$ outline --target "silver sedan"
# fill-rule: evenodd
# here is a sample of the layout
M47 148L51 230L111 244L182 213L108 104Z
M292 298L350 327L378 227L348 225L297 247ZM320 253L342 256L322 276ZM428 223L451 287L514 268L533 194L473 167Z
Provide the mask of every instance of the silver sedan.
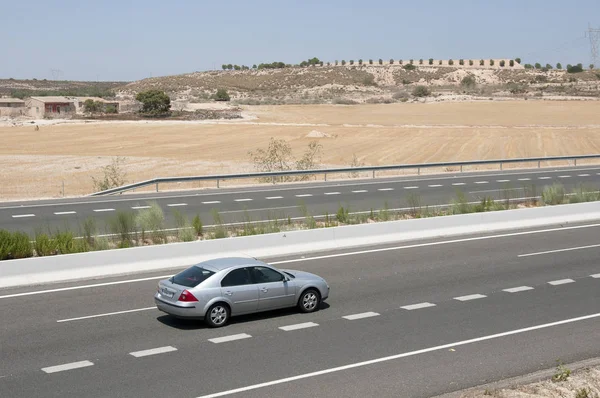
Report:
M308 313L318 310L320 303L328 298L330 287L324 279L311 273L292 270L280 270L254 258L228 257L201 262L167 279L160 281L154 299L159 310L179 318L203 319L210 327L222 327L234 316L297 306L300 312Z

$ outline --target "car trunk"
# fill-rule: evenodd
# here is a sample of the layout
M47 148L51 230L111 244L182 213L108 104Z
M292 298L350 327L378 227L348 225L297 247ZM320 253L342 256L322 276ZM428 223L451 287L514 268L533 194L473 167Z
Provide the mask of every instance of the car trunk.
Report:
M164 280L159 283L158 293L160 294L160 299L167 302L173 303L177 302L181 294L187 287L173 283L169 280Z

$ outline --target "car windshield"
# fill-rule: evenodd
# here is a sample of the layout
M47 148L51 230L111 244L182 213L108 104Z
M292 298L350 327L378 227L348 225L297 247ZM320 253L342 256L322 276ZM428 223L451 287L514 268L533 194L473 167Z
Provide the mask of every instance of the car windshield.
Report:
M187 287L194 287L201 283L215 273L211 271L197 266L193 266L177 274L171 278L171 282L180 285Z

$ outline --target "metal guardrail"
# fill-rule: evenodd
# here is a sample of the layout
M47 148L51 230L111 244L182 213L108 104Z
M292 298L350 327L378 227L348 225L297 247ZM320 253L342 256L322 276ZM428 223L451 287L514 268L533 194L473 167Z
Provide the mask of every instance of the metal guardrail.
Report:
M91 194L90 196L99 196L125 192L131 190L150 185L156 185L156 190L158 193L158 185L162 183L175 183L197 181L205 181L216 180L218 189L220 180L242 179L255 178L267 178L272 177L274 182L276 177L323 174L327 180L327 174L346 173L372 172L372 178L375 178L376 171L391 170L417 169L417 174L420 174L420 169L439 167L460 167L460 172L463 172L463 166L470 166L494 164L499 164L502 171L502 164L537 162L540 169L542 162L567 160L573 160L576 167L577 160L590 159L596 159L600 158L600 154L594 154L592 155L558 156L550 157L519 158L507 159L484 160L455 162L444 162L417 164L408 164L353 167L322 169L263 172L198 176L168 177L161 177L109 189Z

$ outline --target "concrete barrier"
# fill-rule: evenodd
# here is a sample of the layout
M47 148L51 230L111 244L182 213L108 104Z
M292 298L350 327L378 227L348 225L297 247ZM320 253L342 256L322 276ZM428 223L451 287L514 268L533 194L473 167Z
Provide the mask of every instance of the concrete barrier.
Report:
M586 203L438 217L366 224L319 229L294 231L244 237L112 250L55 256L4 261L0 262L0 287L20 286L80 279L120 275L145 271L170 270L187 266L207 259L241 253L254 257L264 258L362 246L466 234L498 231L600 220L600 202Z

